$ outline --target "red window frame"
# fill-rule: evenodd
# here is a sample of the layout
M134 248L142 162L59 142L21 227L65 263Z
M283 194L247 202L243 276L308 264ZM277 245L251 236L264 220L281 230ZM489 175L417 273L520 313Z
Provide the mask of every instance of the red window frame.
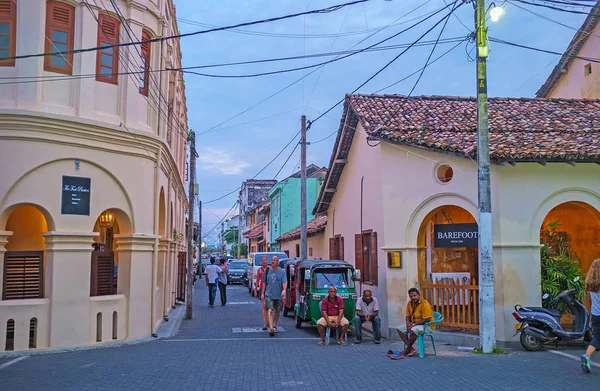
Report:
M96 68L96 80L102 82L114 84L118 84L119 47L114 46L103 49L97 51ZM98 21L98 33L97 46L115 45L119 43L120 23L118 19L106 14L100 14ZM109 61L110 65L105 61Z
M150 70L151 48L151 42L146 42L141 44L142 66L142 72L139 79L140 80L139 93L145 96L148 96L149 90L149 74ZM142 31L141 40L143 41L147 41L151 39L150 33L145 30Z
M16 32L17 10L16 0L0 0L0 23L4 24L8 22L9 26L8 32L3 32L0 29L0 36L9 36L8 47L0 47L0 50L8 50L8 57L14 57L16 52ZM15 58L11 59L0 59L0 66L15 66Z
M73 50L74 44L74 32L75 8L68 4L57 1L48 1L46 9L45 49L45 53L50 53L57 52L56 45L59 45L69 51ZM62 55L44 56L44 70L46 71L64 74L68 75L72 75L73 67L73 53L69 53ZM64 57L65 61L65 66L56 65L52 63L53 58ZM66 34L65 38L61 40L53 35L54 32Z

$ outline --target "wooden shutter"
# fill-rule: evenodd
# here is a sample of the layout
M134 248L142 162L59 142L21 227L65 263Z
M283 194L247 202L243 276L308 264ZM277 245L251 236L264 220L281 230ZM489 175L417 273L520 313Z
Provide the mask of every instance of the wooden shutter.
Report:
M45 48L46 53L57 52L52 43L52 31L56 30L67 34L66 50L73 50L75 9L74 7L63 2L55 1L48 1L46 11ZM66 66L60 67L52 64L51 60L53 56L44 56L44 70L59 73L72 75L73 53L69 53L64 55L66 59Z
M378 285L378 256L377 237L377 233L372 231L371 236L371 247L370 245L371 255L370 272L372 285Z
M6 57L7 53L9 58L16 55L16 28L17 6L15 0L0 0L0 23L9 23L9 29L8 33L9 39L9 47L1 47L0 57ZM0 60L0 66L15 66L15 59ZM7 36L3 32L0 36ZM6 52L7 48L9 52Z
M361 270L361 274L364 274L365 272L363 269L363 251L362 234L355 234L355 268ZM362 277L361 275L361 279L363 279Z
M178 273L177 292L176 299L181 301L185 301L186 287L186 272L187 274L186 266L186 262L187 252L178 252Z
M117 84L118 79L119 49L118 47L111 47L106 49L97 51L96 74L96 80L99 81ZM120 22L116 19L106 14L100 14L99 16L97 45L99 46L119 44L119 40ZM107 62L108 59L112 59L109 66Z
M4 262L3 285L2 300L18 299L43 298L43 252L24 252L16 251L14 252L6 252Z
M330 238L329 241L329 260L335 260L336 258L335 244L336 240L335 238Z
M339 238L338 236L338 250L339 260L345 260L344 255L344 238L340 236Z
M91 273L90 296L96 296L109 295L114 294L113 286L114 286L114 252L109 252L93 251L91 258Z
M149 86L150 59L151 57L151 42L146 42L141 44L142 66L143 74L140 75L140 85L139 90L140 94L148 96ZM141 41L146 41L151 39L150 34L145 30L142 31Z

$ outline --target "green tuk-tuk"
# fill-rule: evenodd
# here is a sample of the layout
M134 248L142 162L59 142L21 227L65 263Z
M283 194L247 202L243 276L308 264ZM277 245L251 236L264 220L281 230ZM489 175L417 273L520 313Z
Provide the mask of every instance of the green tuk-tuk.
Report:
M360 278L360 271L353 268L349 263L342 261L316 260L303 260L296 265L296 302L294 306L295 322L296 328L300 328L303 322L310 322L311 325L316 326L318 321L321 317L321 302L328 294L328 288L333 285L337 288L337 293L344 301L344 316L352 325L354 321L357 294L355 281Z

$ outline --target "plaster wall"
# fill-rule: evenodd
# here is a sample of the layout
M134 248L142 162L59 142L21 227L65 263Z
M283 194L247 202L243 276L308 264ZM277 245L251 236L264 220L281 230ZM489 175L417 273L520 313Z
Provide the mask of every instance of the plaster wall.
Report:
M328 240L324 232L317 235L309 237L307 241L308 247L308 259L328 259L329 254L328 251ZM280 243L282 253L283 252L288 251L291 258L296 257L296 245L300 245L300 239L289 241ZM312 254L310 253L312 248Z

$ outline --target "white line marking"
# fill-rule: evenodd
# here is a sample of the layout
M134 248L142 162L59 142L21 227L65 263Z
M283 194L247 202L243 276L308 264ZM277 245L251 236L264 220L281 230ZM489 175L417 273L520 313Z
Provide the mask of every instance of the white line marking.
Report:
M272 338L262 338L224 338L202 339L166 339L162 341L167 342L198 342L221 341L256 341L261 340L259 341L270 340L316 340L320 338L309 338L311 337L304 338L300 337L276 338L278 337Z
M30 356L22 356L14 359L1 365L0 366L0 370L5 368L18 362L28 358Z
M549 352L559 355L579 361L581 360L581 357L576 356L574 355L559 351L553 350L549 350ZM598 363L592 362L591 365L596 367L600 368L600 363Z

